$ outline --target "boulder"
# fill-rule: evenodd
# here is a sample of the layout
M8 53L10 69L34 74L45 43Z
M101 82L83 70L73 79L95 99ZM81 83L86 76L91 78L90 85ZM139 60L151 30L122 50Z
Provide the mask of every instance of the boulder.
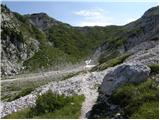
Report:
M137 83L143 81L145 81L148 77L150 72L150 68L145 65L141 64L129 63L125 63L120 65L119 65L112 69L111 71L106 74L104 78L101 86L100 91L103 94L108 95L110 96L115 89L121 85L125 83Z

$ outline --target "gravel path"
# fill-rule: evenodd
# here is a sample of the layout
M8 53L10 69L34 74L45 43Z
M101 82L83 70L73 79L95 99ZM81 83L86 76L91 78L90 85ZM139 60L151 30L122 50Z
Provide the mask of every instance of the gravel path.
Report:
M81 114L80 118L86 118L86 114L91 110L98 96L97 89L96 85L101 83L102 82L104 77L108 71L108 69L100 72L96 72L88 73L90 72L84 73L82 73L78 75L63 81L52 82L42 86L36 89L30 94L13 101L9 102L1 103L3 104L1 107L1 117L3 117L13 112L21 110L27 107L29 107L35 105L35 103L37 96L38 95L46 93L49 89L56 93L60 94L64 94L68 96L76 94L81 95L83 94L85 96L85 100L82 105Z
M39 80L46 79L54 77L59 76L66 74L72 73L75 72L73 73L81 71L84 69L84 66L79 66L81 67L71 69L69 70L54 71L45 72L30 74L25 74L16 78L6 79L1 80L1 83L10 82L19 81L23 81L21 80L26 81Z
M98 95L97 89L93 87L95 87L94 85L96 84L90 84L92 83L88 80L87 80L89 77L87 73L82 79L81 90L82 88L82 93L85 97L85 101L83 102L81 110L81 114L80 119L84 118L88 118L87 117L88 112L92 109L92 107L95 103L97 99Z

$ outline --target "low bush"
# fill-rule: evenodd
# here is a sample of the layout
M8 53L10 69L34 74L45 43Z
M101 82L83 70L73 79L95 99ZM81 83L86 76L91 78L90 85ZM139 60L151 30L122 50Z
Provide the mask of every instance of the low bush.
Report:
M33 110L37 116L38 115L45 113L52 112L63 107L64 107L65 104L68 103L69 98L64 96L65 95L60 95L62 96L55 94L53 94L52 91L48 91L47 93L40 96L38 98L36 101L36 105Z
M116 90L115 91L112 95L109 101L114 104L119 105L124 111L124 116L127 118L133 118L146 119L153 118L151 119L158 118L158 113L159 113L158 109L158 105L157 104L159 100L159 94L158 85L155 80L148 80L140 84L126 84L122 86Z
M73 119L79 118L81 111L82 102L84 101L84 96L79 96L77 95L73 96L69 96L59 95L52 93L53 92L49 90L48 92L38 97L36 101L36 106L32 108L28 108L20 111L18 112L13 113L5 117L6 118L10 119L29 118L34 118L38 119L43 118L55 118L59 119L70 118L75 118Z
M159 64L153 64L149 66L151 69L151 73L159 74L157 73L159 73Z

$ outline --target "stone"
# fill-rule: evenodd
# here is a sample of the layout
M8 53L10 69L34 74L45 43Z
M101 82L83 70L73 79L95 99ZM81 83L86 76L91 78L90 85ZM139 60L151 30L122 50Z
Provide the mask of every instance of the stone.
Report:
M117 66L108 73L105 76L103 80L102 84L100 88L100 92L106 95L109 95L110 96L115 89L121 85L127 83L136 83L144 81L148 78L150 72L150 68L145 65L141 64L125 63Z

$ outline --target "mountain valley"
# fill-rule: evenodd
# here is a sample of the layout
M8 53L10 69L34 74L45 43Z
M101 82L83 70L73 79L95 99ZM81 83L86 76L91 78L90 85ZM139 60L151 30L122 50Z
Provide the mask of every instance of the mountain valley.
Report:
M76 115L76 118L90 118L95 119L106 118L104 119L118 118L159 119L159 107L158 109L159 99L159 5L148 10L137 20L122 26L118 26L112 25L103 27L99 26L89 27L90 26L80 27L75 27L52 18L45 13L38 13L22 15L12 11L5 5L1 4L1 79L1 118L52 118L56 115L58 119L63 118L71 118L71 116ZM54 97L52 93L63 96L54 98L62 102L62 103L55 101L55 104L47 107L42 105L49 104L47 103L42 104L43 98L49 101L52 101L47 95ZM48 112L43 114L35 113L40 109ZM68 109L72 111L73 115L67 116ZM55 110L52 108L57 103L60 107ZM64 103L67 99L71 105ZM51 93L47 91L52 91Z

